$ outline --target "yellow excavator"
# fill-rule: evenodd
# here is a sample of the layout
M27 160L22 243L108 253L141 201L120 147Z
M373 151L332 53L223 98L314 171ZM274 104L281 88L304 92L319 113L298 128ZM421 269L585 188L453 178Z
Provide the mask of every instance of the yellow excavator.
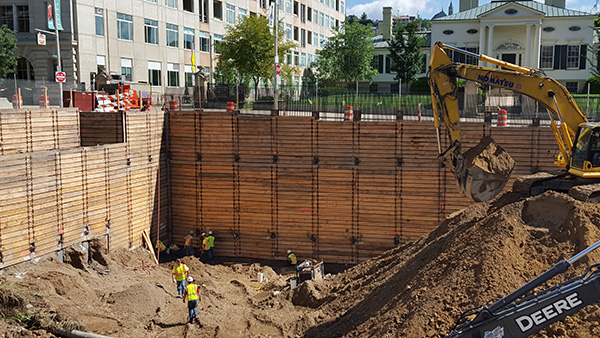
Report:
M457 87L457 79L464 79L484 85L508 89L528 96L546 108L559 150L555 164L563 169L560 174L539 173L520 177L513 185L513 191L531 195L535 195L551 190L568 193L579 200L596 202L600 201L600 124L589 122L578 107L567 89L557 81L546 76L541 70L516 65L487 56L466 51L437 41L433 48L429 66L428 79L431 91L434 118L438 142L439 160L452 171L456 178L461 194L477 202L488 201L500 193L509 179L516 164L509 154L489 137L484 137L478 145L466 151L462 149ZM500 68L492 68L462 63L452 62L446 53L447 49L470 56ZM440 129L442 122L446 127L451 144L442 151L440 140Z

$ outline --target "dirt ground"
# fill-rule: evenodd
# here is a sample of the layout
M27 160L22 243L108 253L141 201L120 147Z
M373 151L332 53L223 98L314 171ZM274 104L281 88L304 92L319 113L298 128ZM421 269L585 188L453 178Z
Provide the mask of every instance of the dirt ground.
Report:
M92 246L93 260L90 267L83 264L81 253L75 250L69 253L70 265L47 259L4 269L0 277L0 310L6 319L0 326L4 337L53 337L57 327L62 326L114 337L442 337L451 330L462 312L508 294L545 271L561 260L568 259L600 239L600 205L579 202L563 194L549 192L526 200L514 193L505 193L488 203L477 204L453 214L428 235L414 242L404 244L377 257L320 281L307 281L291 291L287 280L291 275L281 266L270 267L262 264L203 264L195 258L184 259L197 283L201 286L200 323L188 324L187 306L177 296L176 285L171 282L171 262L154 266L149 252L143 249L103 251L101 245ZM539 333L533 337L600 337L600 309L593 305ZM600 261L599 249L576 263L570 270L548 282L546 286L553 285L583 273L589 265ZM267 280L261 284L256 279L260 271ZM28 328L15 326L17 321Z

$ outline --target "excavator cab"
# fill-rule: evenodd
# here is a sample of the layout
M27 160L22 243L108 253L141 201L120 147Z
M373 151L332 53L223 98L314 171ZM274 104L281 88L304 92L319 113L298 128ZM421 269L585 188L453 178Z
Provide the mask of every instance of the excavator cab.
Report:
M572 158L570 167L570 171L575 171L582 174L577 176L584 177L592 175L595 177L600 174L600 125L593 123L583 123L578 128L575 139L576 141L574 144L572 151Z

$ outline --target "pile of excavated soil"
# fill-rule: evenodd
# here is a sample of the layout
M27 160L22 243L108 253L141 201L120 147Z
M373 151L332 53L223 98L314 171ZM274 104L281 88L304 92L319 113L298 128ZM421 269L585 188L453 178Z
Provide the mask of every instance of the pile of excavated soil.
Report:
M53 313L63 321L75 321L90 332L118 337L442 337L452 328L462 312L508 294L545 271L561 260L569 258L600 239L600 205L583 203L562 194L550 193L524 200L514 193L507 193L488 203L474 205L452 215L427 236L415 242L404 244L375 258L322 281L309 281L290 291L284 271L260 265L206 265L193 258L183 259L201 288L200 324L187 324L187 306L176 295L176 286L171 281L171 263L150 267L151 255L144 249L104 251L100 245L93 245L91 268L79 262L77 251L69 252L70 265L48 260L6 268L0 279L0 295L7 294L1 286L7 282L30 290L30 299L21 303L23 311ZM594 305L536 335L536 337L600 337L600 309ZM546 286L553 285L583 273L589 265L600 261L600 249L579 261L569 271L549 281ZM255 278L261 271L267 280L260 284Z

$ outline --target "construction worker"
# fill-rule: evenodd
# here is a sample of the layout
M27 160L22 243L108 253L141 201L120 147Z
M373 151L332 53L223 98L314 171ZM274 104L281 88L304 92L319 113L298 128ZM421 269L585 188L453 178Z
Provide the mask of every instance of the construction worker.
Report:
M155 245L156 253L161 261L162 261L165 259L164 255L159 255L161 254L166 250L166 246L163 243L163 242L158 239L157 240ZM167 254L168 256L168 253Z
M186 277L188 277L188 273L189 269L179 258L176 261L177 265L173 267L172 274L172 281L177 283L178 295L180 296L184 294Z
M208 233L208 237L207 237L210 244L209 254L209 258L210 260L214 259L215 255L214 252L214 241L215 239L212 231L209 231Z
M187 297L188 302L189 318L189 322L192 323L194 319L198 320L197 304L200 300L200 296L199 287L193 283L194 279L190 276L187 278L188 284L185 289L183 296L183 302L185 303Z
M202 256L206 258L206 262L211 261L212 259L210 256L210 243L206 234L207 233L202 233L203 240L202 241Z
M292 266L296 266L297 264L297 258L295 254L290 250L287 251L288 256L287 256L289 261Z
M187 256L192 256L194 255L194 251L192 247L193 231L189 231L191 232L185 237L184 248L184 255Z

